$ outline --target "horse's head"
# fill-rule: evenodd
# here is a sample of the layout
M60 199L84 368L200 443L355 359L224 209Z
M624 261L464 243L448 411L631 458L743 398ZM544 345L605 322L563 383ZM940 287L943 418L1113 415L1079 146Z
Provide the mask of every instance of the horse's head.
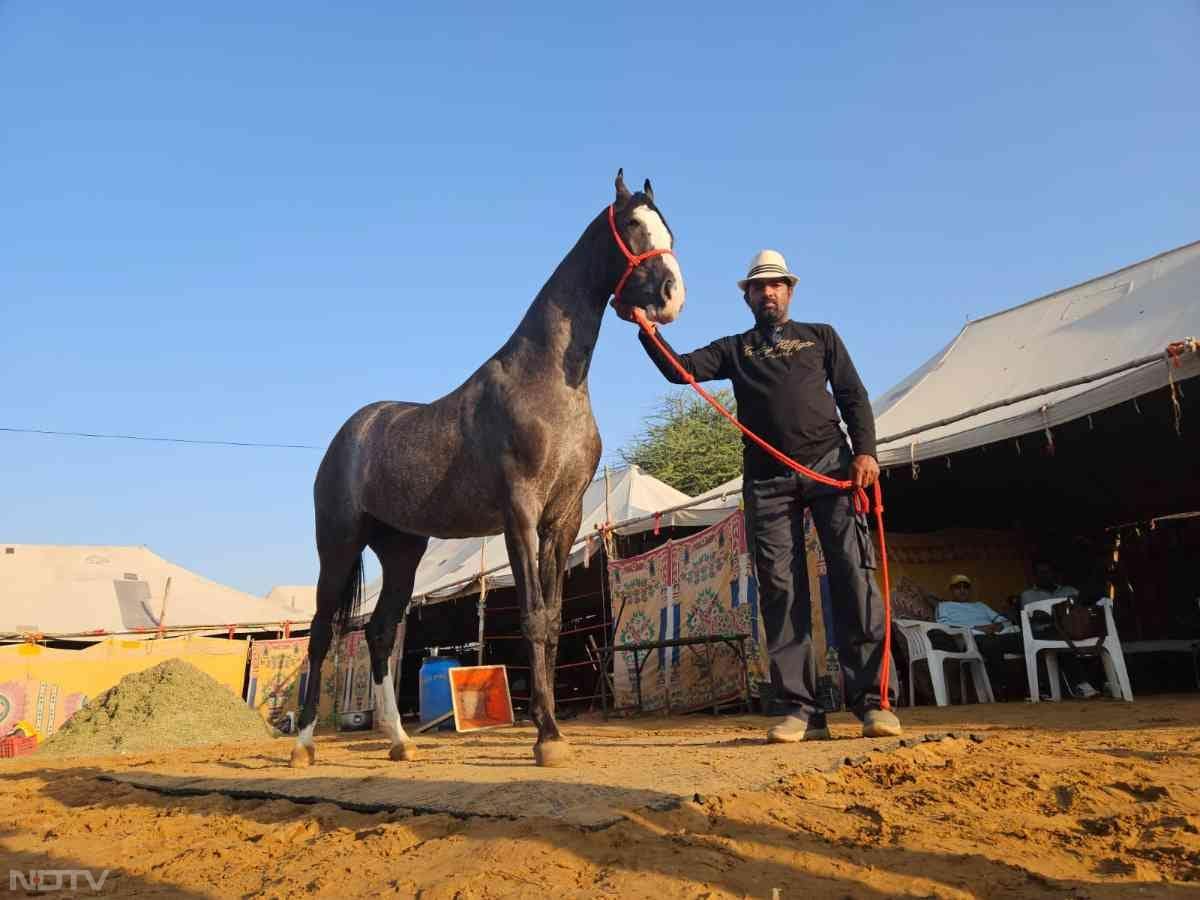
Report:
M619 170L616 179L616 196L612 209L612 226L620 240L613 241L624 258L622 276L614 292L621 304L642 308L650 320L661 323L669 323L677 318L684 304L685 290L681 268L672 252L654 252L673 250L673 236L654 200L653 190L647 178L642 192L631 193L623 181L623 171Z

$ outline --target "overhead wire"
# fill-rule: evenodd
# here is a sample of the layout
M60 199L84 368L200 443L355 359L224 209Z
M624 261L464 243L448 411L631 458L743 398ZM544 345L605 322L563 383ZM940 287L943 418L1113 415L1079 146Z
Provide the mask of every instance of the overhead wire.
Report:
M137 435L96 433L77 431L60 431L56 430L0 426L0 432L26 434L123 440L194 445L229 446L255 448L324 450L325 446L289 443L280 443L181 438Z

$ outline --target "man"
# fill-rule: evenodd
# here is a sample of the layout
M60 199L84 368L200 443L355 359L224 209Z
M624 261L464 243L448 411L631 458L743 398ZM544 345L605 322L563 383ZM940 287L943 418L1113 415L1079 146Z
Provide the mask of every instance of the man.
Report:
M855 512L851 494L818 484L779 464L753 442L743 440L745 514L758 578L772 682L777 700L790 708L785 719L767 732L772 743L830 738L824 714L816 699L817 659L825 654L813 647L811 610L803 532L803 509L810 508L827 563L847 705L862 720L864 737L901 735L901 724L892 711L881 708L880 683L884 631L882 597L873 575L875 552L866 517ZM738 287L755 320L755 327L679 357L681 364L697 380L732 380L740 421L774 447L814 471L868 488L878 479L874 420L868 396L843 343L830 325L790 321L789 309L797 279L780 253L765 249L756 255ZM647 353L670 382L684 382L644 333L638 333ZM894 664L889 658L889 701L894 701L896 680ZM839 410L847 425L852 451L839 424ZM631 310L614 303L622 318L631 318Z
M938 602L934 618L941 624L971 627L976 645L984 659L991 680L1002 685L1003 695L1007 696L1009 687L1004 662L1004 654L1023 655L1019 629L1008 618L997 612L989 604L972 600L973 585L969 577L960 573L952 577L948 586L953 600ZM943 648L957 650L961 648L955 646Z
M1016 627L1010 620L985 603L972 600L972 582L968 576L959 574L952 577L948 585L952 600L938 603L935 615L936 621L941 624L964 626L971 627L975 635L989 635L1015 631Z
M1032 602L1049 598L1079 597L1079 591L1074 587L1060 584L1056 568L1052 562L1043 558L1034 561L1035 585L1022 592L1019 602L1021 608ZM1080 662L1073 653L1059 653L1058 659L1060 670L1069 684L1074 685L1073 693L1084 699L1090 699L1099 695L1099 691L1085 679ZM1031 618L1031 627L1037 637L1058 637L1049 618Z

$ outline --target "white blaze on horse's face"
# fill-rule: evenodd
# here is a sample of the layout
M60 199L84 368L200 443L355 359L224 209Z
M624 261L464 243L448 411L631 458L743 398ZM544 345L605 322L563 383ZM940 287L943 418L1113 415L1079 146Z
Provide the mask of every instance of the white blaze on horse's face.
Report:
M669 274L667 282L671 286L659 303L646 307L647 318L663 324L673 322L681 312L685 297L685 289L682 273L674 254L665 254L654 259L665 266ZM639 206L632 212L632 219L644 227L649 237L649 245L646 250L672 248L671 235L659 213L648 206Z

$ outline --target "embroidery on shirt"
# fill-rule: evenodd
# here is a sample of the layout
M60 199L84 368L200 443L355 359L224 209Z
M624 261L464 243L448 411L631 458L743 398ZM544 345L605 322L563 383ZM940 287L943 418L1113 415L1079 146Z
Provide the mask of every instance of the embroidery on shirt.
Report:
M743 355L747 358L754 358L763 359L789 356L804 349L815 346L815 342L796 339L786 339L778 341L774 346L766 344L755 347L743 345Z

